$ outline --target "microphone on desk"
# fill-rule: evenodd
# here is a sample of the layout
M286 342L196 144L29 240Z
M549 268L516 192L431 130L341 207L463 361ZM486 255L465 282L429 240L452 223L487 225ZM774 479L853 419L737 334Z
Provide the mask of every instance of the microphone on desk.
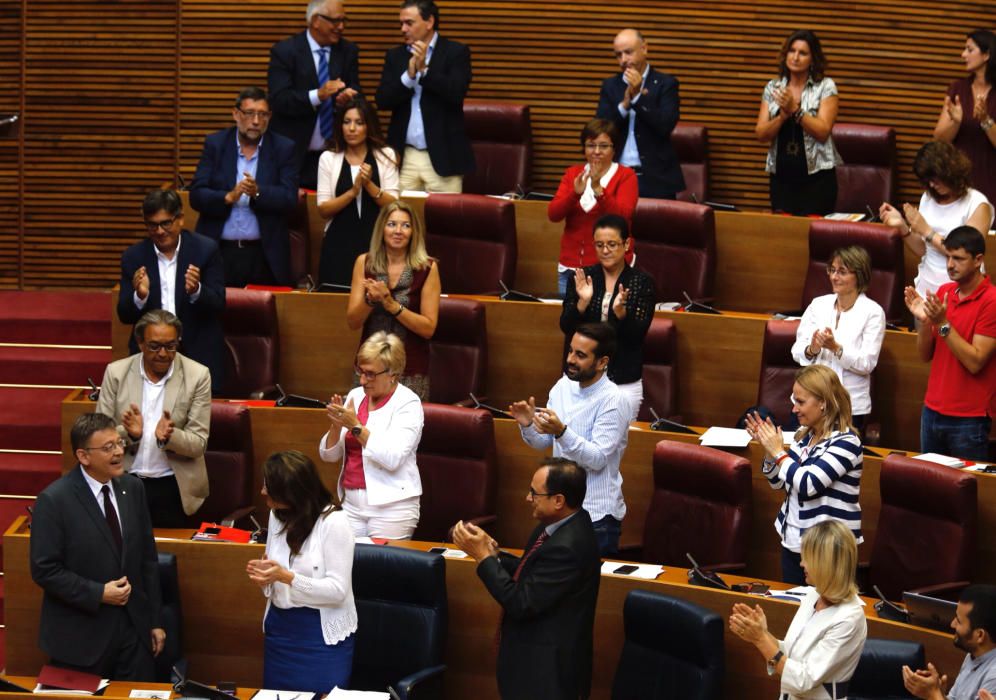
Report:
M100 387L96 385L91 377L87 377L87 381L91 389L91 391L87 393L87 398L91 401L98 401L100 393Z

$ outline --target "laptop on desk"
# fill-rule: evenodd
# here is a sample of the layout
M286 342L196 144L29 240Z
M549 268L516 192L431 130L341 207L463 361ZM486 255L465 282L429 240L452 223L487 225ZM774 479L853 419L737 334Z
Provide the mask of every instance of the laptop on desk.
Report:
M918 626L946 632L951 632L951 623L955 616L957 603L912 592L903 592L903 602L909 614L909 623Z

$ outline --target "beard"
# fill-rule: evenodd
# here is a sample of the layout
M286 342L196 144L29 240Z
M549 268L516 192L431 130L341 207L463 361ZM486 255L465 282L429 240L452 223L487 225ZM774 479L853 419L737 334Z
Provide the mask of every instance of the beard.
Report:
M597 372L593 365L586 370L581 369L575 365L567 365L566 374L569 380L578 382L587 381L594 378L596 376Z

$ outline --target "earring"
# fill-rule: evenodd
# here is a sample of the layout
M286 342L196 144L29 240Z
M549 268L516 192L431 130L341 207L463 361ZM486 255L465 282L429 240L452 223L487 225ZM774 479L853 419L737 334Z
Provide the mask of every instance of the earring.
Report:
M825 404L821 405L821 412L824 412L825 414Z

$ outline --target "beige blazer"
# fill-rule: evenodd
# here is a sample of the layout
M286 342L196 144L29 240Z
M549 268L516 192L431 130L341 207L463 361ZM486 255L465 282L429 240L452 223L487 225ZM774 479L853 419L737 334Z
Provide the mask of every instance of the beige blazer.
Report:
M196 512L208 495L208 481L204 454L206 450L210 425L211 399L211 377L207 367L178 353L175 357L173 373L166 384L163 408L169 412L176 427L165 448L170 466L176 476L184 511L188 516ZM142 405L143 380L140 371L141 353L108 364L103 378L97 411L110 416L119 422L117 430L129 444L125 456L125 469L130 471L139 443L131 439L120 422L124 412L131 404Z

